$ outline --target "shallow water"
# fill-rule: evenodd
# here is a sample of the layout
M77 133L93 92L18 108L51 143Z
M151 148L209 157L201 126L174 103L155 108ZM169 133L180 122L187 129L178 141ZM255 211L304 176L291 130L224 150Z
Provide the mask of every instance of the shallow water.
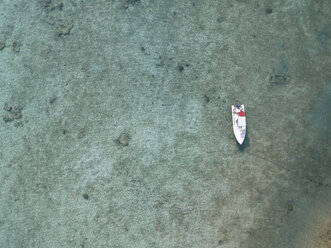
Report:
M74 1L40 0L31 2L0 0L0 247L263 247L330 247L331 218L330 113L327 107L330 103L331 50L330 39L330 1L247 1L213 0L189 2L177 1L121 0ZM243 146L237 145L232 131L231 106L237 99L246 106L247 136Z

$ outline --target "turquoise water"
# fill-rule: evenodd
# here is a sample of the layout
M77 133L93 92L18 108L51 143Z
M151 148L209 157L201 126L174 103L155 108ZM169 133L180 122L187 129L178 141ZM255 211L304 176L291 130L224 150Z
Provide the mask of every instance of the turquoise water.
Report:
M263 247L330 247L331 214L330 121L330 32L330 1L219 1L79 0L0 1L0 247ZM231 107L238 100L245 105L247 120L247 137L242 147L236 143L232 130Z

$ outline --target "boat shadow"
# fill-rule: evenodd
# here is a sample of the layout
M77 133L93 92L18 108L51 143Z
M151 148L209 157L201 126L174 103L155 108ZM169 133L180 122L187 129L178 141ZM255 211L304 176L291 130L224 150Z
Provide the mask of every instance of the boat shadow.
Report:
M240 152L243 153L244 153L246 148L249 147L250 143L250 140L248 136L246 135L245 139L242 145L241 145L237 142L236 141L237 145L237 146Z

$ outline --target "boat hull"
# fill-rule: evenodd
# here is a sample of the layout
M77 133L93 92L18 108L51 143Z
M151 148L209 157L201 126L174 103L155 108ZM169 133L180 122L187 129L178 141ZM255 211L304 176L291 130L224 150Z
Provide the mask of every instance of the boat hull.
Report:
M246 116L241 116L239 115L240 111L246 112L245 111L245 106L241 104L239 109L234 105L231 106L232 111L233 129L234 134L237 141L240 145L243 144L246 134Z

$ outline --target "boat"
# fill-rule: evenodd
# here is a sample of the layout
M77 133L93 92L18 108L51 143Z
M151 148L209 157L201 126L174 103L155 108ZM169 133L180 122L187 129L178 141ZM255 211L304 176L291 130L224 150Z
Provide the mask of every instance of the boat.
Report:
M233 128L234 134L236 139L240 145L243 144L246 134L246 119L245 106L237 101L237 104L235 105L231 105L232 112Z

